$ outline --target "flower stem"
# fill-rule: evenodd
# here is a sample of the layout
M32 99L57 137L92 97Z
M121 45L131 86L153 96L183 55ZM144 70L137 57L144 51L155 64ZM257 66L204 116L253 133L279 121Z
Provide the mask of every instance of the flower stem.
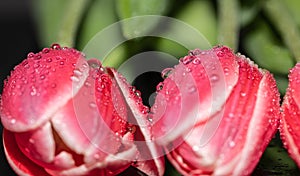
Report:
M267 1L264 7L264 9L266 13L272 22L278 30L280 33L285 43L295 58L295 60L299 62L300 60L300 34L299 30L295 21L291 15L283 1L279 0L270 0L268 1Z
M238 45L238 40L240 23L239 14L239 5L237 0L218 0L218 12L219 16L218 33L218 40L220 44L224 44L233 49L236 50Z
M62 21L60 29L58 33L58 36L57 41L59 44L63 46L74 47L75 43L76 35L79 23L86 7L90 0L68 0L67 4L66 5L66 9L62 18Z

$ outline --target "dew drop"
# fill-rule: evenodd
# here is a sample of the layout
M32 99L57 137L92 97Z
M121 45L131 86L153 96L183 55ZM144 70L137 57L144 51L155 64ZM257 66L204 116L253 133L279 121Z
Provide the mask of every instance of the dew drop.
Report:
M60 65L64 65L64 61L60 61Z
M197 65L201 64L201 60L198 58L196 58L193 60L193 64Z
M40 65L36 63L35 63L33 67L36 69L37 67L38 69Z
M216 74L212 74L211 77L210 77L212 82L217 82L219 80L219 76Z
M11 124L15 124L16 123L16 119L11 119L10 122Z
M43 80L45 79L45 75L40 75L40 79Z
M188 89L189 93L194 93L196 91L196 87L194 86L190 86Z
M38 60L42 58L43 57L39 54L38 53L35 57L36 60Z
M246 94L245 92L241 92L240 94L243 98L244 96L245 98Z
M30 137L29 142L32 144L36 143L35 142L35 140L31 138Z
M33 52L29 52L31 53L28 53L27 57L30 58L34 57L35 54Z
M136 126L134 125L129 125L127 128L127 130L131 133L135 133L136 131Z
M165 83L161 82L156 86L156 91L158 92L162 90L163 88L164 84Z
M56 86L56 84L54 83L50 85L52 86L50 87L55 88Z
M172 73L173 69L174 68L168 68L164 69L161 73L161 77L164 79L165 79Z
M234 141L230 141L229 144L230 147L234 147L235 146L235 142Z
M41 51L44 53L48 53L50 51L49 48L45 48Z
M191 68L187 67L186 70L186 72L191 72L193 70Z
M219 57L223 57L224 55L225 54L221 51L217 51L217 56Z
M187 56L183 58L182 57L181 62L185 65L186 65L193 61L194 57L192 56Z
M193 151L197 151L196 152L200 150L200 147L198 146L194 146L192 147Z
M52 49L59 50L61 49L61 46L58 44L53 44L51 47Z
M225 67L224 70L225 75L229 75L229 68L227 67Z
M74 72L74 74L78 76L82 76L83 74L79 69L75 69Z
M75 82L79 82L80 81L78 77L74 76L71 76L70 79Z
M52 62L52 58L47 58L46 61L47 62L49 63Z
M100 155L98 154L94 154L94 158L97 160L101 159L100 158Z
M92 108L96 108L97 107L95 103L93 102L92 102L88 105Z

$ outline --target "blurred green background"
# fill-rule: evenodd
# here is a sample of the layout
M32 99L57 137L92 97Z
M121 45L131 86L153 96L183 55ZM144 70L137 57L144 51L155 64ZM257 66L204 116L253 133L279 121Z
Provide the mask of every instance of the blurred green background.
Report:
M212 46L220 44L229 46L235 51L247 56L262 68L271 71L276 78L281 95L284 95L288 82L287 76L290 70L300 58L300 19L300 0L196 0L31 0L20 3L17 1L1 2L1 10L11 7L11 11L2 11L1 21L6 22L4 26L9 28L1 33L8 34L16 38L6 37L8 45L3 45L7 53L7 59L1 60L1 75L1 90L3 80L9 73L13 66L23 59L29 51L37 51L44 47L48 47L53 43L59 43L82 50L95 35L110 25L128 18L144 15L160 15L175 18L191 26L204 36ZM125 23L120 26L120 33L126 42L116 48L106 56L104 66L118 67L129 58L139 53L147 51L158 51L165 52L179 59L187 54L188 49L176 42L157 37L138 37L140 33L146 34L160 27L159 21L146 22L137 20L133 23ZM300 175L299 170L282 145L279 135L277 133L264 153L253 175ZM157 80L147 81L136 81L132 83L145 94L150 95L157 83L162 79L152 75ZM13 55L8 53L14 52L13 48L18 42L25 44L20 46L22 53ZM167 163L167 170L165 175L179 175L169 163ZM10 171L6 163L3 172ZM169 26L168 30L176 30L176 28ZM5 164L5 159L1 158ZM10 58L14 56L19 58ZM150 98L146 96L144 99Z

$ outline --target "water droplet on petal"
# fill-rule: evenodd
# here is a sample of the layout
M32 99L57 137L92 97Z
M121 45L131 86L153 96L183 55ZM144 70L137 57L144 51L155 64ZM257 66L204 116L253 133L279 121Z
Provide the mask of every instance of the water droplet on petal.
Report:
M47 53L51 50L49 48L45 48L41 51L44 53Z
M217 51L217 56L219 57L223 57L224 55L225 54L221 51Z
M11 119L10 122L11 124L15 124L16 123L16 119Z
M164 69L161 73L161 77L164 79L165 79L172 73L173 69L174 68L168 68Z
M193 61L194 57L192 56L186 56L180 60L184 65L186 65Z
M161 82L156 86L156 91L158 92L163 89L164 84L165 83Z
M35 54L33 52L29 52L31 53L28 53L27 57L30 58L34 57Z
M60 65L64 65L64 61L60 61Z
M29 141L32 145L33 144L35 143L34 139L30 138Z
M79 82L80 81L78 77L74 76L71 76L70 79L75 82Z
M212 82L217 82L219 80L219 76L216 74L212 74L211 77L210 77Z
M95 103L93 102L92 102L88 105L92 108L96 108L97 107Z
M51 48L56 50L60 50L61 48L62 47L58 44L52 44Z
M37 54L36 56L35 54L35 59L38 60L42 58L43 57L39 54Z
M194 64L196 65L201 64L201 62L199 58L195 58L193 61L193 65Z
M244 96L245 98L246 94L245 92L241 92L240 94L243 98Z
M190 94L191 93L194 93L196 91L196 87L194 86L190 86L188 90Z
M52 58L47 58L46 61L47 62L49 63L52 62Z
M75 69L74 72L74 74L78 76L82 76L83 74L79 69Z
M235 146L235 142L234 141L230 141L229 144L230 147L234 147Z
M45 79L45 75L40 75L40 79L43 80Z

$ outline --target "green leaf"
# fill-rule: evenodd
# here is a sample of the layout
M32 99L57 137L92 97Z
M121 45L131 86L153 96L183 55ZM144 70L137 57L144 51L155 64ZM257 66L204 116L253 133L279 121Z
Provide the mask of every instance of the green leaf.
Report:
M187 3L181 10L178 14L173 17L185 23L191 27L198 31L199 35L201 35L212 45L217 45L217 26L216 15L214 14L212 5L210 1L204 1L192 0ZM167 39L161 38L158 42L157 49L167 52L178 58L187 54L188 49L180 43L177 43ZM168 33L181 33L177 36L186 36L190 35L183 30L181 31L177 30L176 23L171 23L175 26L170 26ZM202 45L195 43L193 49L198 48ZM197 35L193 37L198 37Z
M56 40L58 36L58 32L60 28L60 25L62 21L62 18L66 4L67 0L34 0L32 1L33 11L33 15L35 19L38 31L39 39L39 43L41 47L49 47L52 43L57 42Z
M114 9L114 1L112 0L93 0L85 16L85 18L82 23L77 41L77 45L78 49L82 50L85 46L95 35L106 27L116 22L117 21L117 17L115 13L112 9Z
M245 47L247 50L246 51L252 60L253 60L262 67L271 71L272 72L282 74L288 74L290 68L292 68L294 64L293 61L291 54L290 55L289 50L280 45L281 44L276 43L275 36L272 35L272 32L266 24L262 22L260 22L257 27L256 30L254 30L245 38L244 43Z
M294 19L297 23L298 26L300 26L300 11L299 9L300 5L300 1L298 0L283 0L283 1L287 6L287 7L289 10L291 14L292 18L294 18Z
M164 15L167 10L168 6L169 0L116 0L117 12L121 20L134 17L146 15ZM137 20L124 21L122 22L122 26L123 34L126 38L131 39L146 34L154 28L155 28L159 21L154 19L155 20L149 20L145 21L144 19L135 19Z

